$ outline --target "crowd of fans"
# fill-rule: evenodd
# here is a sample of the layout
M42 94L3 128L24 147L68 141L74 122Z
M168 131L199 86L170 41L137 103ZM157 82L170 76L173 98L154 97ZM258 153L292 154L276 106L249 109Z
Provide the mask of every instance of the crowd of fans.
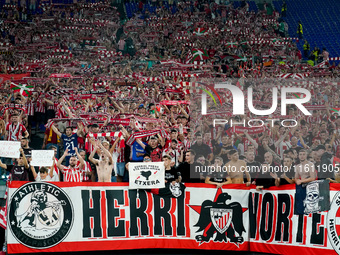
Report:
M3 5L1 11L1 85L0 106L1 112L0 131L2 140L22 141L21 157L16 160L3 158L0 167L11 173L13 180L95 181L128 181L128 162L166 162L166 181L204 182L220 186L230 183L256 184L258 189L290 183L299 184L321 178L337 178L337 172L330 169L340 155L339 98L337 94L339 67L329 64L327 54L315 56L311 63L305 60L295 44L302 43L298 38L287 36L285 25L277 11L249 12L249 4L245 2L237 8L227 1L159 1L130 3L134 16L125 20L122 6L105 1L91 3L79 2L52 4L48 1L20 1L20 3ZM272 125L265 124L259 133L250 127L236 131L229 122L255 119L253 126L260 124L259 118L249 113L243 116L230 116L232 102L228 93L224 93L220 102L208 101L210 113L202 116L200 112L200 93L219 82L231 82L243 88L253 87L256 108L268 109L272 98L272 87L287 85L307 88L312 94L309 107L314 114L305 117L297 108L289 107L286 117L274 112ZM31 157L30 138L41 131L45 132L42 147L37 149L53 149L55 153L54 165L49 169L44 167L38 169L29 165ZM213 126L213 118L225 118L229 123ZM297 126L282 125L282 119L296 120ZM321 170L326 166L328 174L323 176ZM210 166L210 171L203 171L204 166ZM254 171L242 171L253 167ZM304 52L307 58L310 52Z

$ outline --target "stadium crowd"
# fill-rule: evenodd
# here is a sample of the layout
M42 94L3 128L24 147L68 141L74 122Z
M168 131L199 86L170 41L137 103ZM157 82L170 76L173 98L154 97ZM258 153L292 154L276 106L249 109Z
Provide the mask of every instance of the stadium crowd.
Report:
M220 186L231 183L256 184L258 189L290 183L299 184L322 178L338 181L336 162L340 156L339 97L337 93L339 70L334 61L330 66L328 54L310 53L306 46L305 58L295 44L303 42L297 38L288 36L286 24L277 11L249 12L249 4L245 1L237 8L227 1L160 1L127 3L132 17L126 20L121 11L108 1L89 3L79 2L50 4L50 1L22 1L18 4L4 4L1 10L1 85L0 106L1 112L0 131L2 140L22 142L21 158L14 160L2 158L0 166L11 174L12 180L97 181L128 181L127 162L165 162L167 181L204 182ZM266 123L260 128L237 128L230 125L231 121L241 122L256 119L252 125L261 127L261 118L248 112L242 116L231 116L232 101L230 94L223 92L220 103L208 98L209 113L202 116L200 111L202 91L211 89L215 83L230 82L242 88L254 88L254 105L259 109L268 109L271 105L273 87L296 86L308 89L313 95L307 107L313 114L307 117L295 107L289 107L286 115L281 115L279 109L269 116L276 121ZM55 149L55 159L52 167L38 169L29 165L31 157L30 138L44 131L42 147L37 149ZM214 126L212 121L217 118L223 118L229 122ZM303 93L291 97L304 98ZM284 126L283 119L289 119Z

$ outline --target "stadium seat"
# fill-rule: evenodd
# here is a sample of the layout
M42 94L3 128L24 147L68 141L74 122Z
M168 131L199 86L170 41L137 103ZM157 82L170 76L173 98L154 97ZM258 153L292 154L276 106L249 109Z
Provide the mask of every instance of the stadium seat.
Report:
M321 50L324 46L329 52L331 57L339 57L340 53L337 41L339 34L339 29L337 25L339 21L338 15L336 11L340 9L340 1L326 0L321 2L304 0L298 1L290 0L286 0L287 6L287 17L284 19L287 21L289 28L289 34L292 38L297 36L296 32L298 21L301 20L304 31L304 38L310 43L311 47L318 46ZM281 11L281 8L283 1L273 1L275 8ZM303 40L299 41L298 46L301 51L303 50Z

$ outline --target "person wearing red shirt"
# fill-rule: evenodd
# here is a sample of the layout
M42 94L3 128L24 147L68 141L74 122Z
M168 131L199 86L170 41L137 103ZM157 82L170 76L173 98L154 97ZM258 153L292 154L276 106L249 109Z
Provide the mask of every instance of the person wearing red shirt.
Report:
M75 148L75 150L77 157L73 156L70 157L69 162L69 166L65 166L61 164L65 158L68 154L68 149L66 149L63 155L58 161L57 166L61 171L63 174L63 181L66 182L82 182L82 170L80 169L83 169L85 163L83 159L79 154L77 148ZM77 165L77 158L78 158L80 162L81 163Z
M176 129L172 129L170 133L170 139L166 140L164 148L166 149L170 147L172 142L172 140L177 140L180 146L182 144L180 140L178 139L179 137L178 138L179 134L178 131Z
M140 139L136 139L137 143L145 150L148 155L150 155L152 162L161 162L162 160L163 147L164 143L163 139L158 134L158 138L153 136L153 137L150 138L149 144L145 145Z
M50 146L55 146L57 149L57 156L59 159L59 149L58 145L59 141L58 135L54 132L52 128L47 128L45 132L44 137L42 148L43 149L49 149L52 147Z
M83 159L85 163L83 168L81 169L82 171L82 181L85 182L92 182L92 176L93 174L92 169L90 163L91 162L86 161L86 152L84 150L80 150L79 154ZM78 163L79 166L80 162L80 160Z
M23 135L26 139L29 135L25 127L25 126L20 123L19 122L19 116L15 114L14 113L11 117L11 121L10 123L6 123L6 140L11 141L19 141Z

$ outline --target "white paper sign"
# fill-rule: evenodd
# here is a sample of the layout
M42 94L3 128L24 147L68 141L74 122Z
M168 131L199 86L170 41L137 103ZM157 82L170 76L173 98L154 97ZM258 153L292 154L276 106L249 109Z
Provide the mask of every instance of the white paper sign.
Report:
M161 188L165 188L165 173L164 162L160 162L144 163L143 162L137 163L133 163L129 162L129 189L144 189Z
M51 167L53 164L54 150L32 150L32 160L30 164L33 166L40 166Z
M0 157L11 158L18 158L20 157L20 153L19 149L21 148L21 143L17 141L0 141Z

